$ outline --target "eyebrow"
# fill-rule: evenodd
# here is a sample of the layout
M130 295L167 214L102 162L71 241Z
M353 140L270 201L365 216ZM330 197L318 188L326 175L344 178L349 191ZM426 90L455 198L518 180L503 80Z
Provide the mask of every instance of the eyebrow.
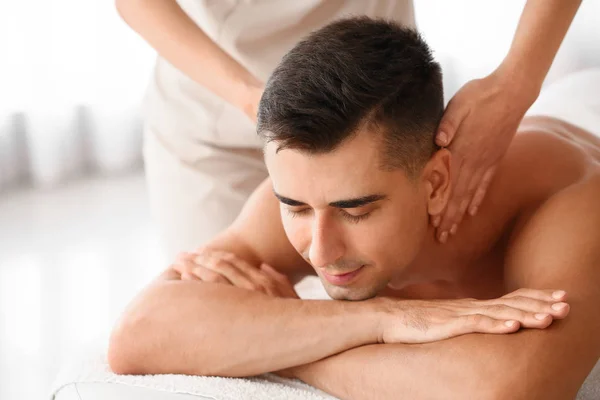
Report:
M371 203L381 200L386 199L387 196L380 194L374 194L361 197L349 199L340 200L329 203L329 206L340 208L355 208L362 207ZM274 192L274 194L278 199L282 203L292 206L302 206L307 205L306 203L291 199Z

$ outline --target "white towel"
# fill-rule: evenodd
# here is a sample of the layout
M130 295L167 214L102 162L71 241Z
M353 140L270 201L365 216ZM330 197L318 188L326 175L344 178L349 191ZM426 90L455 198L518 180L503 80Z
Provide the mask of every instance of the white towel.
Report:
M243 400L248 399L281 400L336 400L332 396L300 381L283 378L272 374L266 374L251 378L235 378L207 377L171 374L165 375L116 375L110 370L106 358L106 351L109 342L104 338L96 341L80 351L77 356L61 369L52 387L52 397L62 388L73 383L118 383L173 393L181 393L211 397L217 400ZM296 290L302 299L330 299L317 277L310 276L304 279L296 285Z
M147 375L143 376L117 375L110 370L106 359L107 339L101 339L85 348L68 364L63 367L52 385L52 400L61 388L74 383L116 383L173 393L181 393L202 396L222 400L245 400L250 399L273 400L336 400L335 398L321 391L298 380L293 380L282 378L272 374L266 374L251 378L232 378L206 377L182 375ZM577 400L600 400L600 359L595 368L590 374L578 393ZM329 298L316 277L309 277L296 285L296 289L301 298L324 299Z
M76 358L62 368L52 386L51 399L64 387L73 383L116 383L173 393L179 393L202 396L222 400L245 400L250 399L279 400L283 399L292 400L335 400L335 398L321 391L298 380L282 378L272 374L266 374L251 378L235 378L207 377L169 374L161 375L117 375L110 370L106 358L107 343L104 339L83 348Z

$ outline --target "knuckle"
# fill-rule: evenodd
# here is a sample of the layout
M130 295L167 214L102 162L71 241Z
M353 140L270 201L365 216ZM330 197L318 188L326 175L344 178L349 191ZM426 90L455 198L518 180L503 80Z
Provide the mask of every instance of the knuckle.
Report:
M274 282L269 279L260 279L260 284L265 290L269 292L273 292L276 290L276 286Z
M249 282L247 286L248 289L252 291L263 292L264 290L263 286L258 283L254 282Z
M472 314L467 317L467 321L468 325L473 326L478 326L482 324L485 319L483 315L479 314Z
M229 270L230 268L229 264L223 260L219 259L211 263L211 269L213 269L213 271L221 273Z
M271 282L270 282L265 286L269 293L273 293L273 294L278 292L278 287L275 283Z

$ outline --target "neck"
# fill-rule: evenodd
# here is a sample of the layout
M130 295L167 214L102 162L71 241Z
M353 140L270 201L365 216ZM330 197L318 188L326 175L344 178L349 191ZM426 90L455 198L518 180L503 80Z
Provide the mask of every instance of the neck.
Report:
M429 226L420 250L417 256L412 263L390 282L389 287L398 290L411 285L443 281L448 282L457 282L465 267L456 263L458 247L456 237L450 237L446 244L441 244L435 236L436 230L432 225Z

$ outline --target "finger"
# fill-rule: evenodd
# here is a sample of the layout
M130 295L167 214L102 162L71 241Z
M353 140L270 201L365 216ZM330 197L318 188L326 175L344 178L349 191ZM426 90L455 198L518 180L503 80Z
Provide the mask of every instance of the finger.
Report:
M538 313L549 314L555 319L560 319L565 318L569 311L569 307L567 303L563 302L539 300L528 297L518 296L496 299L485 301L485 304L491 305L502 304L531 313Z
M180 264L175 263L170 265L170 268L175 271L180 275L182 275L184 271L185 273L185 268Z
M278 292L283 297L295 298L299 299L299 297L295 290L293 285L287 276L279 272L269 265L265 263L260 265L260 269L270 276L274 280L279 283Z
M231 264L239 271L243 272L248 278L251 283L249 287L250 290L262 292L268 295L274 296L278 296L277 289L277 285L275 285L274 281L258 268L232 253L223 252L220 253L220 257Z
M440 214L436 214L438 215L431 215L431 217L430 219L432 224L435 228L439 227L439 226L441 222L442 215Z
M567 301L567 292L563 290L555 290L553 289L549 290L533 289L525 288L521 288L501 297L504 298L508 298L517 296L521 296L550 302L561 301Z
M171 265L171 268L178 272L180 275L186 272L185 264L190 258L190 253L182 252L177 254L175 258L175 262Z
M234 284L228 279L220 274L209 269L205 268L201 266L196 266L193 270L193 274L201 280L205 282L232 285Z
M467 189L464 194L464 197L459 206L457 214L456 214L454 223L450 229L450 234L454 235L458 232L458 227L461 223L467 211L467 210L478 184L482 178L483 173L476 170L474 170L474 174L471 178L468 184Z
M522 327L531 328L545 328L551 324L553 319L551 315L547 313L529 312L502 304L495 304L475 308L471 310L467 310L466 314L480 314L488 316L495 319L504 320L514 320L519 322Z
M244 272L249 278L253 279L259 279L264 276L256 266L251 264L245 260L239 257L232 253L223 252L221 256L224 260L226 260L233 265L239 269L239 270Z
M436 135L436 143L438 146L445 147L449 146L452 142L463 120L466 116L468 114L467 109L456 105L456 101L451 100L448 104L438 127Z
M444 244L455 222L456 214L457 216L461 203L464 198L464 194L466 185L465 181L466 177L464 171L464 165L461 160L456 163L457 166L456 172L453 178L451 194L450 195L450 199L446 209L443 214L438 230L438 239Z
M204 268L199 267L197 263L195 263L193 258L181 262L179 265L182 272L182 280L185 273L187 277L186 281L187 280L194 280L194 279L203 281L208 282L230 284L231 286L231 282L224 277L218 274Z
M474 333L482 333L501 334L512 333L518 331L520 327L519 321L496 319L486 315L480 314L472 314L470 315L466 315L455 319L455 323L453 329L456 336L463 334Z
M493 166L488 169L484 174L474 195L471 203L469 207L469 213L472 217L476 215L487 192L489 186L495 173L497 167Z
M479 183L483 177L483 172L479 169L467 166L463 168L463 171L473 171L471 177L465 180L466 184L466 190L462 194L463 198L460 203L454 222L454 223L450 228L450 234L455 235L458 229L458 227L462 221L466 213L474 195L476 190Z
M195 262L200 266L222 276L231 282L234 286L251 290L257 290L256 284L241 270L233 265L227 260L224 259L220 252L213 252L208 254L204 254L195 258Z
M181 280L188 281L200 281L202 280L195 275L191 273L185 272L184 271L181 275Z
M268 274L279 282L282 283L290 283L288 276L281 273L267 263L262 263L260 267L261 270Z

